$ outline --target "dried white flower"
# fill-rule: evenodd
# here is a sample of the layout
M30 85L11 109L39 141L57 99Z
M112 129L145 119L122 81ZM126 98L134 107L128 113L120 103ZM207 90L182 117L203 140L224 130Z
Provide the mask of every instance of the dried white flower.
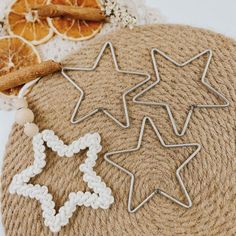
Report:
M0 36L3 36L4 31L3 33L4 29L3 31L3 25L1 21L0 23Z
M102 7L104 11L106 16L109 16L112 23L118 26L124 27L128 27L131 29L137 24L137 20L136 17L132 16L125 7L122 7L122 6L118 4L116 0L102 0L103 7Z

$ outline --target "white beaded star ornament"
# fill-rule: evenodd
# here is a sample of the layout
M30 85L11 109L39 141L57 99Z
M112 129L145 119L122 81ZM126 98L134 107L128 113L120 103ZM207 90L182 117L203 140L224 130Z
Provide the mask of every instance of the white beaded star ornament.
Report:
M114 201L111 191L96 173L93 169L96 163L97 158L97 154L101 151L101 147L100 143L101 139L99 133L89 133L68 145L67 145L55 135L53 131L49 130L44 130L43 132L39 133L33 137L34 164L33 164L14 176L9 187L9 192L12 194L16 193L16 194L38 200L40 202L43 213L42 214L45 225L49 227L52 232L59 232L61 228L69 223L69 218L71 218L77 206L91 207L94 209L100 208L105 209L109 208ZM68 199L63 206L59 210L57 214L55 210L55 204L52 195L48 192L48 188L44 186L29 184L30 179L41 173L46 164L46 160L45 147L44 143L61 157L65 157L69 158L83 150L88 148L87 154L87 158L84 163L80 165L79 169L83 174L83 180L87 183L89 188L93 190L93 192L71 192Z

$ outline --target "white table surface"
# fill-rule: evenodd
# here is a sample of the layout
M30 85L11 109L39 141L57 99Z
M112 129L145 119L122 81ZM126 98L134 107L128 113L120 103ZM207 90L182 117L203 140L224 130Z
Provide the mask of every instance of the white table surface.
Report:
M236 27L235 23L236 21L236 0L170 0L146 0L147 4L152 7L158 8L161 12L166 18L167 23L187 24L198 27L210 29L215 31L226 35L230 37L236 38ZM14 112L8 112L0 111L0 169L2 169L2 165L4 153L5 146L14 120ZM2 226L0 224L0 236L4 235Z

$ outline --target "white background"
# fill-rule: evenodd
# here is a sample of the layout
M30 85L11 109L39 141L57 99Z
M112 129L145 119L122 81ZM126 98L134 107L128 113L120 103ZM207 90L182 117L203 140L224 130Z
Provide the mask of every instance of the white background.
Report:
M236 0L146 0L147 4L160 10L163 16L165 16L168 24L169 23L186 24L199 27L210 29L226 35L232 37L236 38ZM4 112L0 111L0 167L1 169L3 158L4 150L7 140L14 118L13 112ZM4 236L3 231L0 225L0 236Z
M166 16L168 22L175 23L189 24L190 25L210 29L229 36L236 38L236 0L146 0L149 6L152 6L160 9L164 16Z

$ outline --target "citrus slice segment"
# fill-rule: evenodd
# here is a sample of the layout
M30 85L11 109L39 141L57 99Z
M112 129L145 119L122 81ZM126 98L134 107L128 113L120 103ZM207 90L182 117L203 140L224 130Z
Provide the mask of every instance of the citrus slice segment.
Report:
M39 55L37 51L34 47L33 45L32 45L22 38L17 36L7 36L5 37L0 37L0 76L2 76L6 74L17 70L23 67L33 65L41 62L40 56ZM22 87L23 86L20 86L13 88L3 92L6 94L9 95L17 95Z
M32 7L46 5L47 0L15 0L10 7L6 18L7 20L7 24L8 32L12 35L18 35L24 38L29 41L34 45L38 45L47 42L53 35L53 31L48 24L47 20L44 18L40 18L35 10L31 10Z
M101 29L103 24L102 22L98 22L81 20L77 20L66 17L57 17L55 18L48 18L48 22L51 27L54 31L57 34L66 39L77 41L85 40L91 38L97 34L100 30ZM70 5L84 7L100 8L100 4L98 0L48 0L48 3L51 4Z

